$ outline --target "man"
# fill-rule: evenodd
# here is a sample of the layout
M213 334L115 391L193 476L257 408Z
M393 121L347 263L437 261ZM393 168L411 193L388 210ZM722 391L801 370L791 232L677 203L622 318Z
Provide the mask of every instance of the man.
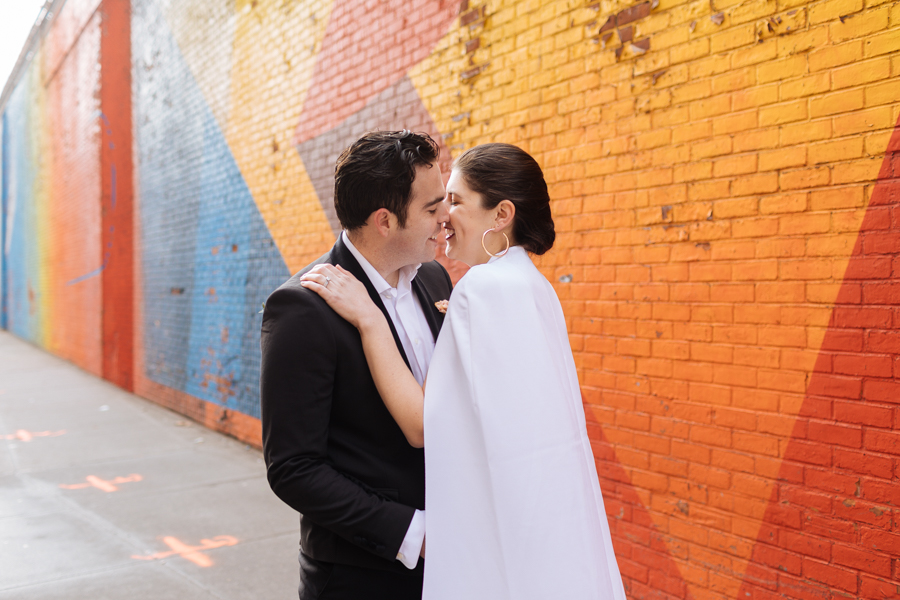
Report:
M299 284L299 277L321 262L340 265L362 281L390 324L397 346L417 380L423 382L443 318L434 303L449 298L452 284L446 270L433 260L442 223L449 219L437 160L439 149L429 136L404 131L367 133L339 157L335 173L335 210L344 230L331 251L284 283L266 302L262 327L261 396L264 452L271 488L282 500L301 513L300 600L419 600L421 596L424 561L419 559L424 539L424 452L411 446L384 406L370 374L357 330L330 309L324 300Z

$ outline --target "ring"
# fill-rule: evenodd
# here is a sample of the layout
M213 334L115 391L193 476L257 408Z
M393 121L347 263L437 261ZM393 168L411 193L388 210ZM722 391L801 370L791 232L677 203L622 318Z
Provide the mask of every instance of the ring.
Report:
M330 277L326 276L325 279L325 283L324 287L327 287L329 284L331 280Z

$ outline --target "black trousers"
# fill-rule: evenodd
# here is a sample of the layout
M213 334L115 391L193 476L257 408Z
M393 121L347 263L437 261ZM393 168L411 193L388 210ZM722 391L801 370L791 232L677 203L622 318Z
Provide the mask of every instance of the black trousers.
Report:
M420 558L416 569L401 572L385 571L355 566L318 561L299 552L300 574L299 600L421 600L423 584L424 560Z

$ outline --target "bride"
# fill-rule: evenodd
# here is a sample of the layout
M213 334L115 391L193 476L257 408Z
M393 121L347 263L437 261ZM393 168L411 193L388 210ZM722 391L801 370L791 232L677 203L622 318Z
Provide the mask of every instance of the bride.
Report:
M405 365L382 312L372 302L363 285L342 268L323 264L304 276L303 285L319 293L337 313L358 328L372 375L386 406L411 443L426 446L426 560L423 600L625 600L625 595L613 549L594 460L586 430L582 400L561 306L551 285L534 266L528 253L543 254L551 248L555 235L547 189L539 164L527 153L509 144L487 144L467 150L454 164L447 188L450 216L445 226L448 256L472 266L453 291L423 391Z

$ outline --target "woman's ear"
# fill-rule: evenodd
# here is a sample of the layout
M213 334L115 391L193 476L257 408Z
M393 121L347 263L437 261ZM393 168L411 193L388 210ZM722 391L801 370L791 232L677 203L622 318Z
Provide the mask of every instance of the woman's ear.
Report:
M495 230L500 231L512 225L515 215L515 205L509 200L502 200L495 209Z

